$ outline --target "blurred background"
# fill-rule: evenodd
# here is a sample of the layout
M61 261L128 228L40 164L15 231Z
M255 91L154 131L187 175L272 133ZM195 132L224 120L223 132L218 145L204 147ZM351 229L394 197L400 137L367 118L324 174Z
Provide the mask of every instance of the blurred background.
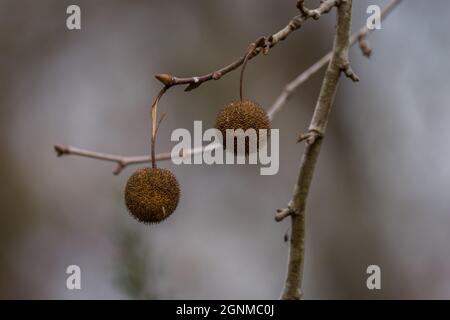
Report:
M275 209L286 206L291 196L304 146L295 143L296 136L307 129L323 75L323 70L303 85L273 121L273 127L280 129L280 170L276 176L260 176L258 166L191 165L176 166L166 161L159 166L173 170L183 189L178 209L168 220L158 225L142 225L130 217L124 205L123 191L127 178L137 167L129 167L118 176L113 175L114 164L74 156L57 158L52 145L65 144L114 154L141 155L149 152L149 107L161 84L152 75L165 72L180 76L200 75L217 69L241 56L251 41L281 29L297 13L294 0L160 1L122 1L0 0L0 221L0 298L65 299L129 298L182 299L277 299L282 291L287 262L288 245L282 240L290 222L274 223ZM351 51L351 62L362 81L356 84L342 78L310 193L308 205L304 290L306 299L450 298L450 126L449 53L450 1L405 0L382 24L382 29L368 36L374 53L368 61L355 46ZM331 13L316 21L310 21L267 54L250 61L246 73L246 95L268 109L286 84L331 49L335 14ZM174 128L193 128L193 120L202 120L205 126L212 126L219 108L238 97L238 71L186 94L180 86L165 95L160 108L168 113L159 133L158 152L171 150L170 134ZM354 1L353 31L366 24L368 4L385 5L388 1ZM66 27L66 7L72 3L81 6L82 30L69 32ZM372 264L381 266L382 290L369 291L366 287L366 267ZM81 290L66 290L66 267L73 264L81 266ZM306 1L313 8L320 1Z

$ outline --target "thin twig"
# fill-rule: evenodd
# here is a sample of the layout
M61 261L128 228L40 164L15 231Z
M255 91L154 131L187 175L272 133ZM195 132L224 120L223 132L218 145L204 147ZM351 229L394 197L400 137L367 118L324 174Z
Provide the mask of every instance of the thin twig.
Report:
M297 0L297 7L304 16L311 17L316 20L319 19L322 13L327 13L336 5L336 3L328 2L324 2L324 7L322 8L323 12L318 12L318 10L317 9L313 10L308 9L304 4L304 0Z
M292 215L295 214L295 211L292 210L292 208L281 208L283 209L278 209L276 214L275 217L275 221L279 222Z
M371 49L368 41L367 40L366 35L362 34L358 36L358 39L359 47L362 53L365 57L370 58L370 57L372 53L372 49Z
M300 86L308 80L315 74L323 68L331 59L332 55L332 51L330 51L293 80L285 86L282 92L268 111L268 115L272 117L279 111L280 111L285 104L289 99L298 87ZM365 39L369 33L373 31L365 26L351 36L350 41L350 45L352 46L361 38ZM381 19L384 20L388 15L402 0L393 0L387 5L383 9L381 13Z
M155 152L156 146L156 138L158 129L162 118L158 121L157 113L159 101L167 90L169 86L164 86L160 91L156 98L151 107L151 147L151 156L152 168L156 168L157 167L156 162L156 156Z
M129 165L134 165L146 163L151 162L151 155L135 156L125 156L98 152L74 147L70 146L59 145L55 145L54 148L55 151L59 157L69 155L73 155L95 159L117 163L116 169L112 172L116 175L118 174ZM171 153L160 153L155 156L155 161L171 160Z
M383 9L380 15L381 20L383 20L399 5L402 0L393 0L387 4ZM358 33L353 34L350 39L350 41L351 45L355 44L358 40L360 38L365 38L368 34L374 30L375 29L370 29L366 26L365 26L360 29Z

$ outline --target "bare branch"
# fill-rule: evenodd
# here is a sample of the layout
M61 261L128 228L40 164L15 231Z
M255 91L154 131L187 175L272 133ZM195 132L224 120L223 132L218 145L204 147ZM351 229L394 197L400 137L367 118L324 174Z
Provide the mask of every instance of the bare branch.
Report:
M305 221L305 215L306 203L314 171L327 125L330 112L337 89L337 85L342 72L354 80L356 76L351 70L348 58L349 47L356 41L361 34L365 35L370 31L366 28L362 28L358 35L350 37L352 0L342 0L337 11L337 23L335 39L332 53L323 57L320 61L330 60L324 78L308 133L300 136L299 140L307 142L301 161L297 182L294 187L293 196L288 206L296 215L290 214L292 227L290 241L290 248L287 275L283 292L282 299L300 299L302 295L302 282L304 259ZM393 0L383 11L383 17L387 15L401 0ZM290 90L303 81L305 77L301 75L295 85L291 85ZM316 65L308 75L318 71L318 65ZM275 218L279 217L281 213L277 212Z
M261 53L267 54L269 50L280 42L284 40L294 31L300 28L306 20L312 17L317 20L324 14L328 13L333 7L338 5L340 0L327 0L322 2L318 8L310 11L310 15L301 14L291 19L287 26L270 36L261 37L249 45L254 48L253 53L248 56L248 61ZM199 87L203 83L212 80L217 80L226 74L236 69L244 63L247 55L247 49L245 54L235 61L220 69L204 75L188 77L178 77L168 74L159 74L154 77L167 86L187 85L185 91L189 91Z
M330 51L315 63L294 79L294 80L287 84L268 112L268 116L274 117L277 112L281 110L284 105L289 99L298 87L300 86L308 80L325 66L328 64L331 59L332 55L332 51ZM369 29L365 26L351 36L350 41L350 45L353 46L357 42L359 38L366 38L369 33L373 31ZM381 13L381 19L384 20L388 15L402 0L392 0L389 4L384 7Z
M291 222L292 228L290 240L290 247L287 276L283 293L281 298L287 300L300 299L302 295L301 289L303 272L304 258L305 218L305 213L306 201L320 149L326 129L331 108L336 92L338 82L344 66L348 63L348 56L351 20L352 0L342 0L337 10L337 24L332 56L331 60L326 71L309 130L311 132L319 133L321 135L316 138L309 144L307 144L302 158L297 182L294 188L293 195L288 207L297 213L296 215L291 215Z

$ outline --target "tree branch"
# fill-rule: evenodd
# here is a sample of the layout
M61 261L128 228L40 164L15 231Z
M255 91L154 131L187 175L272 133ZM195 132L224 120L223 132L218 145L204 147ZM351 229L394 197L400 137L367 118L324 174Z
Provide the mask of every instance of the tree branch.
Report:
M320 18L324 14L328 13L332 8L338 4L340 0L324 0L317 9L311 10L314 14L308 15L302 14L294 17L285 27L272 35L267 37L265 36L259 38L249 45L255 48L252 53L248 58L249 60L262 53L267 54L269 50L280 42L284 40L294 31L300 28L306 20L312 17L316 20ZM190 91L198 87L203 83L212 80L217 80L226 74L238 68L243 64L247 54L247 49L243 56L224 67L220 69L204 75L188 77L177 77L170 74L158 74L155 77L166 86L188 85L187 86L184 91Z
M130 165L142 164L151 162L152 160L150 155L136 156L125 156L98 152L69 146L59 145L55 145L54 149L58 157L69 155L73 155L95 159L112 162L116 162L117 166L113 173L116 175L120 174L123 169ZM222 146L221 144L217 143L204 147L194 148L182 151L178 156L182 158L212 150ZM172 159L170 151L165 153L160 153L155 156L155 161L163 161Z
M123 169L129 165L141 164L151 162L151 158L150 155L140 156L131 156L133 157L126 156L103 153L88 150L74 147L70 146L59 145L55 145L54 149L58 157L69 155L73 155L95 159L117 163L117 167L114 171L115 175L119 174ZM155 156L157 161L167 160L171 159L171 153L160 153Z
M281 298L287 300L300 299L302 295L302 281L304 260L305 216L306 203L313 175L328 122L330 112L337 89L338 82L342 72L353 80L357 80L356 76L351 69L348 57L349 47L359 39L364 38L370 31L365 27L350 38L352 0L342 0L337 10L337 22L336 33L332 52L325 56L291 83L280 97L272 110L272 115L282 106L294 89L319 70L321 65L329 61L312 119L307 133L300 136L298 141L307 141L306 146L301 160L299 173L292 197L287 209L278 209L275 217L275 221L280 221L289 216L291 217L291 225L290 248L287 275L283 292ZM399 4L401 0L394 0L382 11L382 19Z
M290 214L292 227L290 241L290 247L287 276L283 293L281 298L286 300L300 299L302 294L301 290L304 260L305 213L306 201L311 183L314 170L328 122L329 115L336 92L339 79L342 72L350 74L351 70L348 58L348 52L350 44L350 34L351 20L352 0L342 0L337 9L337 24L331 60L327 68L313 116L309 129L314 138L307 144L300 164L300 170L297 182L294 188L293 195L288 207L296 214Z
M281 110L284 105L289 99L298 87L304 83L325 66L331 59L332 55L332 51L330 51L320 59L298 76L294 80L287 84L268 112L269 116L274 117L277 112ZM351 36L350 41L350 45L353 46L360 38L365 40L368 34L373 31L369 29L365 26ZM381 19L384 20L388 15L402 0L392 0L389 4L384 7L381 13ZM363 50L363 54L366 55L364 51ZM367 41L366 44L368 46Z

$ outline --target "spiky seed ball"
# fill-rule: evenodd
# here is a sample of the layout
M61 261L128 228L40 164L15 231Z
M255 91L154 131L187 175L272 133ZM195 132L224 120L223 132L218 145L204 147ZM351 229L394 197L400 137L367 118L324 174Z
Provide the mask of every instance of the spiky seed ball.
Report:
M245 131L251 128L255 129L257 134L257 151L259 148L259 129L267 129L268 134L270 129L270 121L265 110L253 101L246 100L244 101L235 101L230 103L223 108L217 117L216 120L215 128L221 131L223 138L223 146L226 150L226 129L241 129ZM245 153L249 154L249 140L246 136ZM235 142L234 153L237 154L237 147L236 143L237 139L235 138Z
M125 203L130 213L139 221L145 223L158 223L170 216L175 210L178 204L180 196L180 190L178 182L176 178L169 170L157 168L143 168L136 171L130 176L127 182L125 190Z

